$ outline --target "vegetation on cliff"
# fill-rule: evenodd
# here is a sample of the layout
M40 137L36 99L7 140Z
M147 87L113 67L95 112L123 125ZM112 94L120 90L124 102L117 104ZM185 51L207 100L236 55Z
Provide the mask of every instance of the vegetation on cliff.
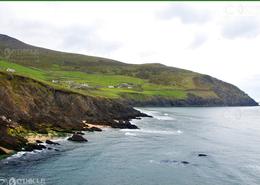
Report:
M103 97L122 100L122 102L137 106L141 105L174 106L213 106L218 105L222 106L257 105L257 103L241 90L234 86L209 76L190 71L172 67L165 66L161 64L146 64L138 65L128 64L109 59L97 57L61 52L46 49L32 46L5 35L0 35L0 62L0 70L5 71L8 69L14 69L16 74L20 74L34 79L42 81L56 88L80 93L86 95L98 97Z
M0 72L0 95L1 99L0 104L0 147L10 150L19 151L28 146L28 136L40 134L47 135L60 135L63 133L70 133L78 131L95 131L88 126L88 124L106 125L115 128L137 128L129 122L129 120L146 115L141 113L129 106L123 104L115 100L108 99L106 98L83 95L76 92L69 92L61 89L57 89L45 83L29 78L4 72Z

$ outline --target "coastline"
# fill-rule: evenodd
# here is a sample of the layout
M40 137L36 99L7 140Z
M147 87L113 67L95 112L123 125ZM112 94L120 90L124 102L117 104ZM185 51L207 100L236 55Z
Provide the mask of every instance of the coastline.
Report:
M48 129L49 132L47 134L43 134L35 132L30 132L29 130L27 134L23 133L22 136L25 141L25 142L22 149L18 150L9 149L0 145L0 161L5 159L16 154L18 152L30 152L36 150L58 150L54 148L53 149L51 145L60 145L56 140L67 137L74 134L79 134L84 135L88 132L100 132L104 130L102 129L109 128L113 128L112 126L104 124L104 123L97 124L91 123L87 123L83 121L85 126L80 130L75 130L73 129L65 131L58 131L50 130ZM11 120L10 123L14 123Z

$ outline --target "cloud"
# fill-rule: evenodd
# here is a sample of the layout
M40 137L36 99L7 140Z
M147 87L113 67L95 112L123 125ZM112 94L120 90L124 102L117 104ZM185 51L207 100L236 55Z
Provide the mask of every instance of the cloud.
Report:
M191 44L190 43L190 48L193 49L199 48L200 47L206 42L208 38L206 34L198 33L200 34L195 35L195 36Z
M73 25L62 30L63 36L63 40L60 47L75 51L84 51L84 53L89 52L91 52L103 54L108 54L120 48L121 44L118 42L105 40L101 38L101 36L97 34L99 28L93 25L94 26L89 26Z
M198 23L199 24L204 23L210 20L211 16L210 12L209 12L205 9L197 9L186 4L175 4L170 6L163 11L162 11L158 14L161 19L166 19L178 18L184 23L190 24L194 23Z
M0 33L8 35L16 38L32 45L43 47L51 49L72 52L94 55L108 55L112 52L116 50L121 46L120 42L111 40L102 37L102 34L98 34L102 26L99 22L91 23L81 22L83 23L73 23L53 24L53 22L46 20L37 21L34 19L23 18L15 16L10 9L6 8L6 9L0 7L0 24L2 25L0 28ZM19 32L16 30L20 30Z
M222 34L225 38L229 39L244 38L254 38L260 34L260 25L259 20L255 17L248 16L244 17L242 16L240 16L228 21L223 25L222 30Z
M241 79L240 86L242 89L246 89L246 93L247 93L252 96L256 98L254 99L259 102L260 102L260 84L256 82L259 82L260 80L260 75L251 75L253 76L248 76L248 78L246 78L242 80Z

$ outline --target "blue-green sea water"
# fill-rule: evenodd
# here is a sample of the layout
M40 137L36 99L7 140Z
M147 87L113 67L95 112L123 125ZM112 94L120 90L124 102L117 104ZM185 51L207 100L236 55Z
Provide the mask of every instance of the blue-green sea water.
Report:
M73 143L64 139L59 141L62 145L55 147L61 151L47 150L41 152L21 153L0 162L0 179L6 179L6 184L11 178L20 179L34 178L39 180L34 182L49 185L260 185L260 107L223 107L221 108L139 108L144 112L153 116L153 118L145 118L131 121L140 127L140 130L130 130L106 129L100 133L86 133L85 137L90 141L86 143ZM28 181L14 181L17 183L31 183ZM200 158L198 154L208 155Z

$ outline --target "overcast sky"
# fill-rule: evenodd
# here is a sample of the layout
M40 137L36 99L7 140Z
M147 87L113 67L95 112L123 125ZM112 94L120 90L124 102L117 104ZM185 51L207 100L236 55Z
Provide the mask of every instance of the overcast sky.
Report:
M260 2L187 2L183 3L169 2L7 2L0 2L0 33L9 35L30 44L57 50L107 57L129 63L162 63L167 65L191 70L211 75L225 81L235 84L254 98L260 102Z

